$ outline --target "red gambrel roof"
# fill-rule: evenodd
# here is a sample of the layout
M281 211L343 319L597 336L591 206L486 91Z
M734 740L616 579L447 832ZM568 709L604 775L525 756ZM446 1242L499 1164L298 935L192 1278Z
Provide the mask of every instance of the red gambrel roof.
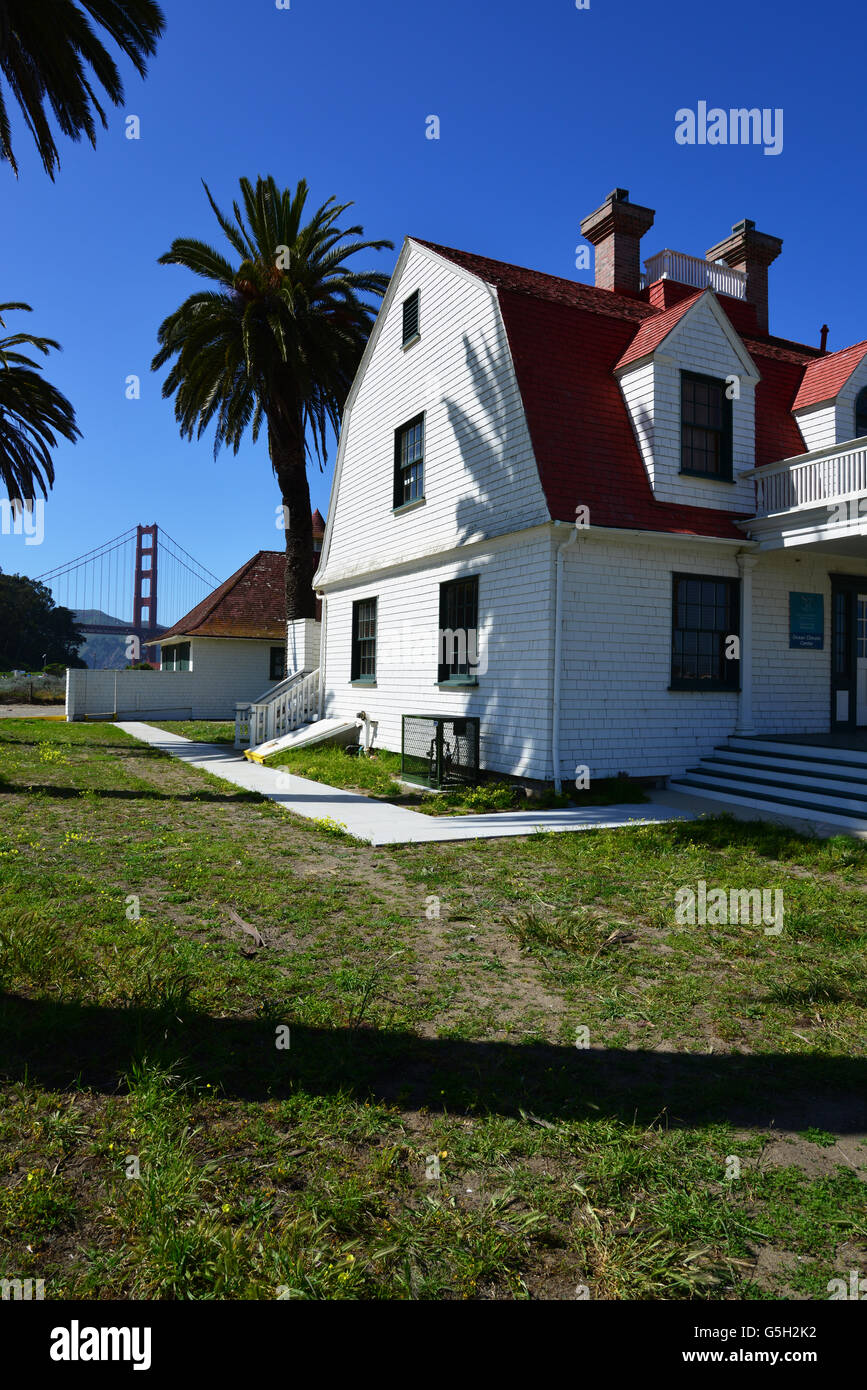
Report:
M592 526L744 539L734 522L741 515L717 509L659 502L654 497L614 369L633 358L637 346L642 356L673 327L703 290L665 311L646 301L427 242L419 243L496 288L539 472L552 520L573 521L578 506L588 506ZM756 390L756 465L803 453L804 445L791 410L806 365L816 357L819 350L777 339L739 336L762 376Z
M867 353L867 340L834 353L821 356L807 366L792 409L799 410L834 400Z
M159 643L176 636L254 638L284 641L286 636L285 551L259 551L235 573L161 636Z

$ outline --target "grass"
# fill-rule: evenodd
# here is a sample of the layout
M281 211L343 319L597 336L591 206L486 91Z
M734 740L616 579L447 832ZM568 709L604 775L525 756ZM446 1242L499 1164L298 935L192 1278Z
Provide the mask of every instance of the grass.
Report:
M153 726L197 742L234 745L235 736L235 721L211 721L197 720L195 721L149 721Z
M347 840L130 739L114 727L5 720L0 735L0 1277L45 1278L47 1298L517 1299L574 1297L713 1300L827 1298L828 1280L867 1265L867 1148L864 1144L867 850L851 839L808 840L777 826L718 819L614 831L378 849ZM786 923L779 937L753 926L682 927L674 919L675 892L701 878L710 886L782 888ZM229 909L262 932L261 950L229 914Z
M520 786L491 778L476 785L454 787L436 793L412 788L400 780L401 756L393 751L378 750L369 756L350 755L343 747L330 746L284 750L268 758L265 766L276 768L338 788L351 790L404 805L428 815L476 814L527 809L547 809L572 805L604 805L645 802L647 798L639 786L624 779L601 779L588 789L557 796L551 790L529 800Z

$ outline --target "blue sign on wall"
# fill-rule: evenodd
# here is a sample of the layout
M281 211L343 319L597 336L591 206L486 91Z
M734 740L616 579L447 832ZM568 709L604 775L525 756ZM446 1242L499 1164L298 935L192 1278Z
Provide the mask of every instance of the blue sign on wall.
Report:
M790 625L789 648L823 649L824 641L824 602L822 594L789 592L789 611Z

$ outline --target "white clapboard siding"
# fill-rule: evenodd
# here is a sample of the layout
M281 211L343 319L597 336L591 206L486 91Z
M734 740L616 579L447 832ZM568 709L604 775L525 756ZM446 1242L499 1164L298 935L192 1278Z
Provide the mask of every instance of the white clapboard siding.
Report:
M323 588L373 569L421 558L478 539L506 534L549 519L495 293L437 255L409 242L408 254L378 321L370 351L347 411L330 507L327 554L316 585ZM425 503L403 513L393 514L394 432L422 412L425 416ZM412 347L402 349L402 303L414 290L420 290L420 338Z

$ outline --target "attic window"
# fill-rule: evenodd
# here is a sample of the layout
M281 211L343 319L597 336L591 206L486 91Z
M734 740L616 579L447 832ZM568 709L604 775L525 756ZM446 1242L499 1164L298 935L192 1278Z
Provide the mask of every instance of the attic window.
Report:
M732 482L732 402L726 392L726 381L688 372L681 372L681 472Z
M416 291L408 299L403 302L402 309L402 347L408 347L420 337L420 292Z
M867 386L860 391L857 397L855 405L855 438L861 438L867 435Z

